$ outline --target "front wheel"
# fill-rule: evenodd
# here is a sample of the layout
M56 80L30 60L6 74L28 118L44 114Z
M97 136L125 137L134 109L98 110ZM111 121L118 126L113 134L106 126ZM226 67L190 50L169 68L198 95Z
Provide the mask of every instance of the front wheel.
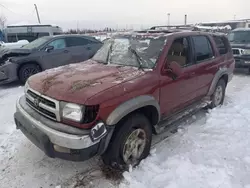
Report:
M130 165L134 167L140 163L142 159L146 158L149 154L151 145L152 135L152 128L150 123L148 119L144 115L140 114L134 114L122 122L115 126L118 126L113 134L110 144L107 150L102 157L105 164L115 168L125 169Z
M216 86L215 90L212 96L212 101L210 105L210 108L214 108L223 104L225 96L226 84L224 80L222 79L220 79Z
M41 72L41 68L38 65L34 64L27 64L23 65L20 69L18 73L19 79L22 84L26 84L25 83L29 77L40 72Z

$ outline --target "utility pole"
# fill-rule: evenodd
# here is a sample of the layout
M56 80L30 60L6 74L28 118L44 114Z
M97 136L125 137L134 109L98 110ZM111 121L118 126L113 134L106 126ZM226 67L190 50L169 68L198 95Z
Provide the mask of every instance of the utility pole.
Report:
M184 19L184 24L186 27L187 23L187 14L185 14Z
M168 18L168 26L170 26L170 13L167 14Z
M38 9L36 4L34 4L37 16L38 22L41 23L39 14Z

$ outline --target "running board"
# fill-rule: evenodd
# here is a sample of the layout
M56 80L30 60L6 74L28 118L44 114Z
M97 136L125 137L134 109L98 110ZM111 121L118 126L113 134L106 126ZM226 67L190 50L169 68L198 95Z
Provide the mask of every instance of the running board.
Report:
M188 118L193 115L201 109L206 107L212 102L202 99L204 100L202 100L191 105L169 117L163 120L156 125L155 128L156 133L159 134L164 132L167 131L171 132L176 131L176 130L180 123L184 121L187 117Z

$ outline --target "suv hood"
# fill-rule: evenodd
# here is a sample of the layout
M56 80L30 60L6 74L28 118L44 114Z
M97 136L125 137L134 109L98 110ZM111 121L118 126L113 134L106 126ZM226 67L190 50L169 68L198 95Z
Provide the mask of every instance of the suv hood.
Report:
M81 63L73 64L57 68L48 70L30 77L28 81L29 86L40 93L47 96L60 101L64 101L71 102L79 104L84 104L86 100L95 95L114 86L133 79L146 73L145 72L134 67L128 67L114 66L101 64L91 60Z
M230 43L232 48L239 48L246 49L250 49L250 43Z
M29 55L32 51L33 50L20 48L14 49L4 48L0 48L0 64L3 63L10 57L14 57L21 56Z

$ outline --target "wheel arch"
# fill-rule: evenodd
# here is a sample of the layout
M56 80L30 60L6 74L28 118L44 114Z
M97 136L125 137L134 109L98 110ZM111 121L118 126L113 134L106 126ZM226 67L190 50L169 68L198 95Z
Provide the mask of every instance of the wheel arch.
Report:
M115 125L119 122L125 119L129 116L134 113L141 113L147 117L151 124L154 132L155 132L154 127L159 121L160 119L160 108L159 104L153 96L145 95L142 96L139 96L129 100L125 102L120 105L113 111L111 113L108 117L106 121L107 126L108 125Z
M224 79L226 86L229 80L229 73L227 68L222 68L218 70L213 79L211 84L207 95L210 96L213 94L217 84L219 81L219 80L223 79L223 81Z

